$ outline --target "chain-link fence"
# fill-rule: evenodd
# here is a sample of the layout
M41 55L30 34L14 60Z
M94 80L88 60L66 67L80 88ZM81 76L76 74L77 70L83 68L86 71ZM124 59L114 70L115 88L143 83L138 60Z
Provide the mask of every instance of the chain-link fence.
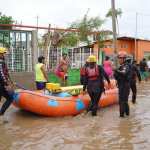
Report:
M36 37L32 39L33 36L32 31L16 30L0 30L0 44L5 47L9 47L8 50L6 57L6 60L9 70L13 72L29 72L34 71L34 66L36 62L37 64L37 58L40 54L44 54L44 50L38 50L38 46L33 49L34 46L32 45L37 45L37 40L36 42L37 34L35 34ZM93 53L93 48L91 48L87 46L82 46L84 47L69 48L68 51L68 55L70 62L70 67L73 68L79 68L84 65L86 60L89 55ZM59 62L61 57L62 57L63 49L61 48L52 48L51 46L49 53L49 61L48 68L55 68L56 66Z
M0 30L0 42L2 46L7 47L8 47L8 51L6 55L6 60L9 70L15 72L27 71L31 71L33 70L32 63L32 58L31 41L31 31L15 30Z

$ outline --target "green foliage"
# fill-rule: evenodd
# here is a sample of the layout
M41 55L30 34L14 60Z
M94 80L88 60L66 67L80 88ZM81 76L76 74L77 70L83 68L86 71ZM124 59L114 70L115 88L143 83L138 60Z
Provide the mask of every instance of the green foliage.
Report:
M13 20L11 16L2 15L0 12L0 24L13 24L14 21ZM7 30L8 29L12 29L12 27L10 27L0 26L0 29L3 29Z
M115 10L115 13L116 19L119 15L121 18L122 12L121 8L119 8ZM109 9L109 10L106 15L106 17L112 17L112 9Z
M2 31L4 32L0 31L0 44L1 42L3 46L8 48L10 44L9 41L9 33L10 35L9 31Z
M11 30L12 28L13 27L0 26L0 29L3 31L0 31L0 43L2 43L4 47L9 47L10 43L9 42L9 36L10 32L8 31L4 31L7 30ZM14 21L13 20L11 16L2 15L2 13L0 13L0 24L13 24Z
M78 33L79 37L79 40L85 42L87 42L89 44L91 42L89 38L89 36L91 33L92 32L97 31L97 32L99 31L101 26L103 25L104 21L105 20L103 20L98 17L93 17L89 18L86 13L83 18L83 19L76 21L71 24L71 28L75 28L79 30L79 35Z
M58 46L61 47L72 47L76 46L79 39L78 38L77 34L72 32L73 33L69 32L66 32L61 34L61 39L59 41Z
M91 41L91 35L98 36L96 37L98 42L101 41L100 43L100 47L103 47L102 40L104 41L104 38L108 35L101 33L103 32L99 32L101 28L101 27L104 23L106 21L102 19L97 16L98 17L88 17L87 12L81 20L74 21L76 22L71 23L70 27L67 29L76 29L80 32L77 33L73 32L61 32L55 31L51 38L52 44L52 46L59 47L72 47L76 46L79 42L86 42L88 45L92 43L90 42L93 42L93 38Z

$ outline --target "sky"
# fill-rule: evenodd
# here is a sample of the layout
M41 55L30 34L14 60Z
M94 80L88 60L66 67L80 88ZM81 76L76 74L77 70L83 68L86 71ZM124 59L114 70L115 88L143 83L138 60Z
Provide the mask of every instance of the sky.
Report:
M36 25L37 23L37 16L39 17L38 22L39 26L48 26L49 22L53 27L59 27L61 28L66 27L73 22L82 18L89 8L89 11L88 16L91 17L98 16L104 19L106 14L111 6L111 0L0 0L0 11L1 13L6 15L11 16L19 23L21 23L27 25ZM138 14L137 17L137 37L150 39L150 14L149 10L150 4L150 0L115 0L115 7L117 8L121 8L123 13L122 16L118 18L119 22L119 31L120 35L131 36L135 36L136 34L136 13ZM111 19L106 19L106 21L102 28L111 30L112 26Z

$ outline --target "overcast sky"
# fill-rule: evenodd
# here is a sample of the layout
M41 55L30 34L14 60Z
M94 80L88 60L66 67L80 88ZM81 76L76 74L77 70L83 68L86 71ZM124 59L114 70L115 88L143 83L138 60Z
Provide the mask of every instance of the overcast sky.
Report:
M26 25L36 25L37 15L39 16L39 25L42 26L48 26L49 23L51 23L53 28L54 27L65 27L68 25L72 22L83 17L83 16L86 12L88 8L90 8L89 15L90 16L99 16L102 18L104 18L107 12L111 6L111 0L0 0L0 11L4 14L12 16L13 18L19 22L21 22ZM135 28L136 20L135 22L136 11L138 14L138 37L150 38L150 0L116 0L116 8L121 8L123 12L123 13L121 18L119 18L119 22L120 34L123 35L134 36L135 34ZM106 29L111 29L111 20L109 19L108 18L103 28Z

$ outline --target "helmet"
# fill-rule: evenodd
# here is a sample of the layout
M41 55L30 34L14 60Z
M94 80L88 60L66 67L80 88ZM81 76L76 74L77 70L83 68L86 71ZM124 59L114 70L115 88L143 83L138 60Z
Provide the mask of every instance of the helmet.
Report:
M126 58L127 56L127 52L123 51L119 51L118 56L118 58Z
M127 57L126 59L127 61L131 61L133 59L131 57Z
M92 55L91 54L88 58L89 61L87 62L96 62L96 56Z
M7 52L7 49L3 47L0 47L0 54L3 54Z

